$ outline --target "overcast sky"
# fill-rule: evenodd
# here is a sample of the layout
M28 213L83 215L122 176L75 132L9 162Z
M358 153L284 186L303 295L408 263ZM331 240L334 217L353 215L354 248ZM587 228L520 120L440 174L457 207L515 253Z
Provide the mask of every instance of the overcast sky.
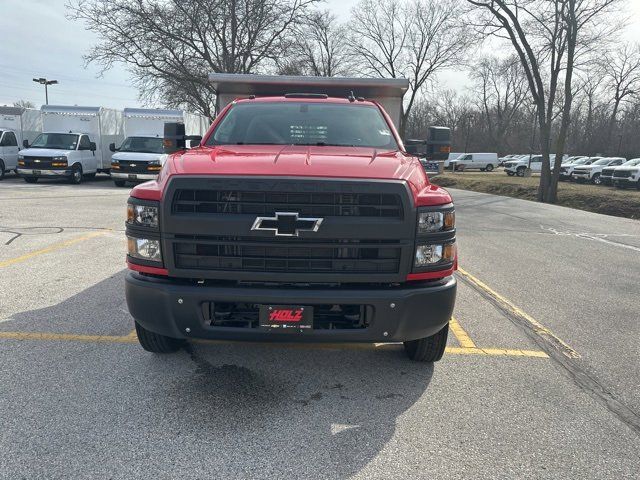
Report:
M126 69L116 66L98 79L99 70L97 66L84 67L82 56L96 40L93 34L84 30L81 24L65 19L65 0L0 0L0 30L2 37L0 44L0 105L10 104L19 99L32 101L38 106L44 102L44 87L31 81L35 76L58 80L60 84L49 87L49 101L53 104L71 104L120 108L127 106L140 106L135 88L131 88ZM628 8L632 23L624 34L630 39L640 42L640 0L629 0ZM341 18L346 19L351 8L357 4L357 0L328 0L325 7L332 10ZM464 85L464 79L460 79L452 72L441 79L451 85Z

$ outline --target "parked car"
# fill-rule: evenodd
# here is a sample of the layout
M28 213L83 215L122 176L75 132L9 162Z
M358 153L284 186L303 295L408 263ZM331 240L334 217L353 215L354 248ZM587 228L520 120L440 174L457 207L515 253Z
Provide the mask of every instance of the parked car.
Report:
M43 132L30 144L26 139L23 143L25 149L19 153L17 173L28 183L34 183L43 177L57 178L66 177L72 183L80 183L84 176L93 176L100 172L109 173L111 157L107 142L115 140L122 141L122 127L121 112L100 107L56 106L43 105L41 109L43 126Z
M530 168L532 172L538 173L542 171L543 155L524 155L516 159L504 163L505 171L509 176L524 176L526 169ZM556 154L551 154L550 156L551 166L555 161Z
M511 154L509 155L508 155L498 158L498 166L504 166L504 163L511 160L514 160L520 156L515 154Z
M497 153L467 153L454 160L450 161L449 165L452 166L456 170L460 171L473 169L477 169L483 171L492 171L498 164L498 160Z
M634 167L637 163L637 159L633 159L626 162L619 166L610 166L603 168L600 176L600 180L602 184L607 185L613 185L613 177L615 170L619 168L623 169L625 167Z
M559 180L564 181L571 180L571 176L574 168L580 165L588 165L595 161L594 159L599 159L600 157L577 156L568 158L567 161L562 163L560 169Z
M626 188L635 185L640 191L640 157L629 161L620 166L615 168L612 179L614 185L619 188Z
M626 162L626 159L619 157L603 157L589 165L577 166L573 171L572 176L577 182L582 183L589 181L590 182L597 185L601 184L601 175L604 168L608 166L619 166Z

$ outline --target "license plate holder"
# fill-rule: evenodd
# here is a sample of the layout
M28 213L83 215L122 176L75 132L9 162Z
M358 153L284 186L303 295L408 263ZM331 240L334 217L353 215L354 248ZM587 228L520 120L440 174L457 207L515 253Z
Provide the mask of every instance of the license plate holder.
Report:
M313 307L296 305L260 305L259 312L259 323L261 328L291 332L301 332L305 330L311 330L313 327Z
M31 172L35 175L39 175L41 174L41 170L34 170Z
M135 174L129 174L128 177L129 180L135 180L137 179L137 175Z

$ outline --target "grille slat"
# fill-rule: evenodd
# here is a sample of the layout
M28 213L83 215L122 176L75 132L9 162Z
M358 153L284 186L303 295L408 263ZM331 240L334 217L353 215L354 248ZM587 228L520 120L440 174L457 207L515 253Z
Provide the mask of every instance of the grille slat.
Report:
M631 176L631 171L626 170L626 171L615 170L613 174L613 177L618 178L630 178Z
M265 215L272 215L279 211L294 211L302 215L341 216L403 218L402 202L397 194L369 193L328 193L272 192L225 190L208 190L182 189L176 191L172 211L177 214L218 214L223 213Z
M291 245L274 242L246 242L221 240L217 242L211 239L202 244L196 240L190 241L174 241L175 264L178 268L216 270L252 271L261 272L273 271L284 272L331 272L354 273L396 273L399 268L402 247L397 243L393 244L377 243L373 241L365 241L361 244L353 240L344 246L333 244L318 246L315 241L307 242L298 238L296 244Z

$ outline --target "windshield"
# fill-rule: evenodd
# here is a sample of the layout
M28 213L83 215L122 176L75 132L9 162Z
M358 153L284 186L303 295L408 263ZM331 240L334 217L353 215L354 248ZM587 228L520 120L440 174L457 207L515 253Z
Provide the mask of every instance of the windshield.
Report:
M127 137L122 144L119 150L121 152L153 153L164 154L163 145L163 139L155 137Z
M571 163L574 165L582 165L587 163L590 159L588 157L584 157L578 159Z
M272 103L242 103L235 106L226 114L207 141L207 145L306 145L329 146L359 146L397 150L398 146L386 122L376 106L301 102L274 102Z
M30 146L30 148L45 148L65 150L75 150L78 143L78 139L79 135L73 134L49 133L43 133L38 136Z
M635 166L640 165L640 158L636 158L638 159L633 159L626 162L621 165L623 166Z
M606 165L612 161L611 159L604 158L593 162L592 166L593 165Z

